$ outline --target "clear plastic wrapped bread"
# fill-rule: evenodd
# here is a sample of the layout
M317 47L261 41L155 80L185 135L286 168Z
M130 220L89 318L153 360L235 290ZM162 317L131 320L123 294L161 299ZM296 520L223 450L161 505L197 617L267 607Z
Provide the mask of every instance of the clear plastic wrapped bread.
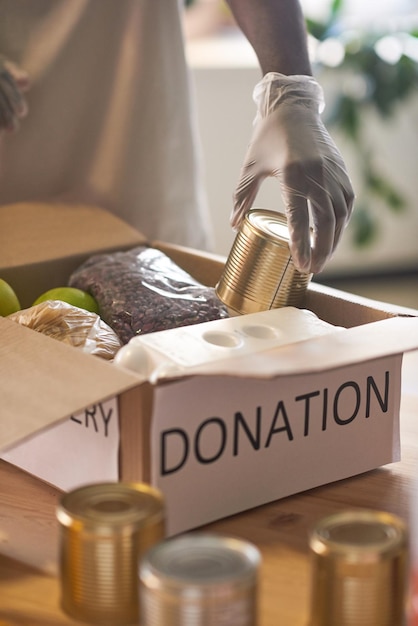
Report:
M47 301L9 315L8 318L33 330L80 349L84 352L100 357L106 360L112 360L121 346L121 342L114 331L96 314L58 300L47 300Z

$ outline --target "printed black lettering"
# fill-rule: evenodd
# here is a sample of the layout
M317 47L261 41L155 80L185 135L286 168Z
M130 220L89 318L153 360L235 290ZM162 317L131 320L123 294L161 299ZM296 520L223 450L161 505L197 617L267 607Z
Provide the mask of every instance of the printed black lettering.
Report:
M314 429L317 433L327 431L329 421L344 426L353 422L360 413L362 418L368 417L375 411L387 412L389 408L390 392L390 371L378 375L378 380L374 375L365 376L359 383L352 379L341 383L335 392L329 388L315 389L286 400L278 400L274 409L272 418L261 404L251 409L251 414L238 410L224 417L211 417L197 422L194 430L189 433L179 427L160 432L160 468L161 476L166 476L178 472L191 460L205 466L215 463L227 454L237 458L244 450L257 451L269 448L275 435L284 434L287 438L280 437L281 444L294 441L293 427L295 423L297 436L309 437ZM100 406L100 414L105 426L105 434L108 436L112 412ZM90 410L86 415L86 424L92 421L96 430L99 411ZM73 420L80 424L79 418L72 416Z
M328 388L323 389L323 402L322 423L322 431L326 431L327 425L328 404Z
M316 397L320 395L320 391L314 391L307 394L302 395L295 398L295 401L305 400L305 408L304 431L304 437L308 436L309 432L310 409L310 398Z
M227 431L225 423L219 418L213 417L204 421L199 427L196 433L194 443L194 448L196 459L203 464L209 464L215 462L221 456L225 449L227 438ZM220 435L221 435L219 448L213 456L202 456L201 449L200 441L202 434L207 427L215 424L220 427Z
M243 414L240 412L235 413L234 424L233 454L233 456L237 456L239 452L239 431L241 426L245 433L247 438L250 442L253 449L258 450L260 449L261 441L261 407L257 407L256 412L256 417L255 436L253 433L244 418Z
M99 405L101 416L103 420L104 428L104 433L105 437L108 437L108 426L113 413L113 409L109 408L107 415L102 404L100 403Z
M374 379L371 375L367 377L367 384L366 407L366 418L370 417L371 403L371 389L373 389L375 396L379 403L381 409L384 414L388 411L389 383L389 371L385 371L385 379L384 398L383 400L381 395Z
M72 415L71 414L70 419L73 421L81 425L83 423L82 420L78 419L77 418L76 416Z
M89 417L92 420L95 431L96 432L98 432L98 428L96 418L96 405L95 405L90 408L86 409L85 410L85 424L87 429L89 426Z
M333 414L335 422L340 425L345 425L353 421L357 415L359 410L361 398L361 393L359 385L353 381L348 381L340 386L337 390L334 400L333 409ZM353 389L355 393L355 406L354 410L350 416L345 418L340 417L339 404L340 397L343 391L350 388ZM345 409L348 403L346 399L343 403Z
M292 441L293 440L293 436L289 421L283 401L280 401L277 406L276 409L267 439L265 446L265 449L269 447L271 440L274 434L286 431L289 440ZM282 415L284 425L280 427L276 428L276 423L280 415Z
M162 476L174 473L183 467L188 457L189 451L189 440L187 434L183 429L177 428L162 431L160 437L161 459L160 472ZM167 467L167 459L168 437L174 437L180 437L180 441L183 446L183 453L180 457L180 460L174 465L170 467Z

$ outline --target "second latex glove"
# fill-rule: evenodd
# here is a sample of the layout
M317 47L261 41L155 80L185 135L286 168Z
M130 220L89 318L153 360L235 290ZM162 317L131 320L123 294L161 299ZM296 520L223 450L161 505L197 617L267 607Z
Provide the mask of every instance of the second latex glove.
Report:
M351 214L354 197L352 188L343 159L320 118L324 103L321 86L310 76L287 76L276 73L268 73L254 89L254 97L258 110L253 133L234 198L234 207L231 219L232 228L238 228L246 213L251 208L261 184L266 177L275 176L279 180L289 227L291 254L296 267L301 271L316 273L321 270L334 251ZM313 236L309 227L313 226Z
M27 74L10 61L0 57L0 130L15 131L19 125L19 119L23 117L27 114L27 104L23 94L28 89L29 83Z

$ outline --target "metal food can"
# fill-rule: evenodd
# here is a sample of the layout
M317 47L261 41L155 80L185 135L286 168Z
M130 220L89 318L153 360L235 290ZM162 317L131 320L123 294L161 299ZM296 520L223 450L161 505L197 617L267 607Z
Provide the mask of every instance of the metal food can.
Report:
M254 208L247 213L236 236L220 279L216 287L216 294L232 313L244 314L253 313L286 306L302 307L307 287L313 274L299 272L294 265L290 252L289 243L290 236L285 215L271 210Z
M405 524L397 517L388 513L376 511L349 511L330 516L321 520L310 535L310 546L313 557L313 570L310 626L401 626L405 619L407 578L407 536Z
M257 626L257 585L259 565L261 558L258 549L250 543L238 539L197 533L187 535L165 541L152 548L142 560L140 568L140 597L142 626L219 626Z
M81 487L64 495L57 508L57 516L60 526L60 552L61 606L66 613L77 620L95 624L108 624L115 625L137 623L139 618L139 589L138 570L140 558L147 549L165 537L165 519L163 497L159 491L147 485L139 483L98 483Z

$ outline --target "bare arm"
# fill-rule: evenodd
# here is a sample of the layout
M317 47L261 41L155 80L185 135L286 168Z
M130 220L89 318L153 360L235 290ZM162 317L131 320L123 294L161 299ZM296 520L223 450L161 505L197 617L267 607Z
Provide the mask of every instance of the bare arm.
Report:
M270 72L277 72L288 75L299 74L312 75L307 48L307 35L302 11L298 0L226 0L238 25L254 49L264 75Z

